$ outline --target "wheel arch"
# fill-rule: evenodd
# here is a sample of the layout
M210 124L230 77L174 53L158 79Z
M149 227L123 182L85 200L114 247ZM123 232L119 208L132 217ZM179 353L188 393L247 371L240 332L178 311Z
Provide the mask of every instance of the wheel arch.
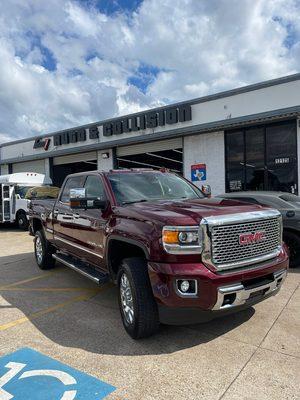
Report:
M111 235L108 239L106 245L106 262L108 266L111 276L115 281L116 279L119 267L121 262L124 258L133 257L140 257L149 260L149 252L144 244L136 240L128 238L123 238L119 236L115 235Z
M292 227L287 227L285 228L284 226L283 231L283 238L285 234L288 233L293 233L300 237L300 231Z
M31 225L30 223L32 232L34 234L39 230L43 230L44 232L44 229L42 221L38 218L32 218L31 221Z

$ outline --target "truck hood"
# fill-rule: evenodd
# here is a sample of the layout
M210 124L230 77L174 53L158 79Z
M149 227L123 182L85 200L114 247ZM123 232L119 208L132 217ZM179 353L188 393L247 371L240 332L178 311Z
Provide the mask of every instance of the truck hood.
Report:
M199 224L202 218L213 216L224 215L261 210L267 208L258 205L248 204L234 200L213 198L211 199L203 199L174 201L166 200L154 201L150 201L139 203L135 203L118 208L117 214L123 217L146 221L152 221L160 225L192 225Z

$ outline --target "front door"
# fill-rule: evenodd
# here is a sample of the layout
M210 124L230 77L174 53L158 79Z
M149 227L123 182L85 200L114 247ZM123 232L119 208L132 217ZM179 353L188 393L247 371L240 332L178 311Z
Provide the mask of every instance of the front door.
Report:
M101 268L105 268L104 257L104 231L107 220L100 209L86 209L88 210L79 209L74 211L74 230L73 232L74 240L77 246L77 250L85 259ZM99 175L88 175L85 182L86 196L90 198L96 198L100 200L105 200L107 198L102 180Z
M1 193L0 197L1 201L0 222L10 222L11 220L11 208L12 204L11 203L11 193L13 189L11 186L3 184L2 186L1 184Z

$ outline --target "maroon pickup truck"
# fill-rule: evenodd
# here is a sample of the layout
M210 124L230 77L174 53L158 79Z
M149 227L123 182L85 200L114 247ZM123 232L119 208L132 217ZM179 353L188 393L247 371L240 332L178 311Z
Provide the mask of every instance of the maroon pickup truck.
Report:
M94 171L70 175L66 178L57 200L32 200L30 212L30 231L35 237L35 255L38 266L42 269L50 269L58 261L99 283L110 280L118 285L120 310L125 330L135 339L152 335L157 331L160 322L168 324L181 324L196 323L248 307L278 292L287 274L288 256L282 241L282 223L280 213L275 210L232 200L206 198L200 190L182 177L168 172L148 170L114 170L107 172Z

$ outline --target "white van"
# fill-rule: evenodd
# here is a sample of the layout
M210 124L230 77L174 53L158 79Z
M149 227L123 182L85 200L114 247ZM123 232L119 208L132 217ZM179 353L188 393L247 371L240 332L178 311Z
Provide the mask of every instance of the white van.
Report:
M42 174L31 172L26 172L22 173L15 173L7 175L0 175L0 223L10 222L12 223L17 222L20 229L28 229L28 208L30 200L26 198L26 193L32 188L47 185L51 185L52 183L51 179Z

